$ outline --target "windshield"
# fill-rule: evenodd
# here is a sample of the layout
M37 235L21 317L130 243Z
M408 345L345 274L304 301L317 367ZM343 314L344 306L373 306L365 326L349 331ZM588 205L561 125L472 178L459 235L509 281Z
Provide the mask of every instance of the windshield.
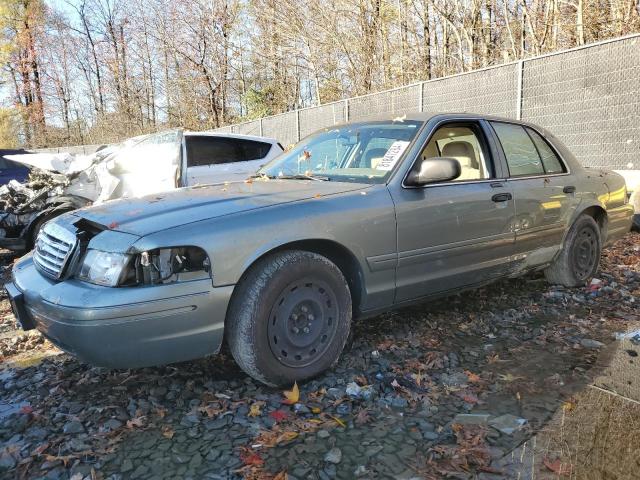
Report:
M257 174L283 178L303 178L308 176L331 180L373 183L381 183L385 181L424 122L410 121L382 121L378 122L357 123L346 125L317 133L302 140L291 150L279 156L260 170Z

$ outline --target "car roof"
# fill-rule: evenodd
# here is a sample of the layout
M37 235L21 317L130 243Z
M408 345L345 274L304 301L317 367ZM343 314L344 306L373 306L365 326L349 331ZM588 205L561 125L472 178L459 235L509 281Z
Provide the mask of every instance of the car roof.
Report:
M345 123L362 123L387 120L398 120L419 121L426 122L435 117L439 117L444 120L451 119L475 119L480 118L490 120L527 124L528 122L500 116L469 112L436 112L438 111L422 112L408 111L406 112L398 112L390 114L381 114L366 116L360 119L351 121Z
M185 131L184 134L186 136L212 136L226 138L244 139L249 140L265 142L273 144L277 144L278 142L276 139L269 137L250 135L244 134L223 132L211 131Z
M469 112L439 112L435 111L427 112L419 112L412 111L408 112L398 112L391 114L381 114L365 116L357 120L345 122L341 125L347 125L355 123L364 123L380 121L401 120L426 122L437 117L440 121L468 119L470 120L481 119L492 121L497 121L510 123L514 123L531 127L545 136L554 137L549 131L536 124L523 120L519 120L512 118L486 114ZM329 129L333 127L326 127Z

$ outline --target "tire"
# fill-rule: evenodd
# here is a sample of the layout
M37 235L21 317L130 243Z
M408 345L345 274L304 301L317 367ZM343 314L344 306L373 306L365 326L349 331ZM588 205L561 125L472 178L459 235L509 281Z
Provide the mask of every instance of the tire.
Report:
M38 234L45 223L52 219L58 215L54 215L52 216L44 216L38 219L34 224L28 237L27 250L28 251L32 250L35 246Z
M352 305L349 287L340 269L326 257L307 251L292 250L273 254L257 262L244 277L236 288L227 315L226 336L232 355L239 366L253 378L270 386L289 386L295 382L311 378L325 371L336 363L349 337L352 314Z
M585 285L588 280L592 278L598 269L601 252L601 234L599 226L591 216L584 214L579 216L572 226L565 240L563 248L555 260L545 271L545 277L550 283L562 285L566 287L576 287Z

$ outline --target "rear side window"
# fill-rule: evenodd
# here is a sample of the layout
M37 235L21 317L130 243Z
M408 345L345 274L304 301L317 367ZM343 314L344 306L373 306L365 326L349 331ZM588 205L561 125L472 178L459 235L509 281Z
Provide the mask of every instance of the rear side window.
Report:
M271 144L263 142L241 139L207 136L185 136L187 156L187 165L188 167L240 162L244 161L257 160L266 157L271 148Z
M545 140L535 131L527 127L527 131L531 137L536 147L541 158L546 173L561 173L565 172L565 168L557 155Z
M491 123L499 139L506 157L509 170L510 176L523 176L544 174L545 172L542 162L537 149L532 140L523 127L519 125L496 122Z

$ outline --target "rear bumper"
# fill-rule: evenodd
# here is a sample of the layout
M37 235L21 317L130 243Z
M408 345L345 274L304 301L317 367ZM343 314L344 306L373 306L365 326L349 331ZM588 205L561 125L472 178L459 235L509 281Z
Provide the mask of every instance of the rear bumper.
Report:
M27 256L15 264L13 282L7 285L7 291L12 298L20 294L24 311L15 313L28 316L21 323L27 326L31 324L57 346L90 364L114 368L132 368L164 364L193 359L217 352L221 345L227 308L234 286L213 288L210 279L147 287L113 288L96 286L73 280L54 282L41 275L34 266L31 257Z

